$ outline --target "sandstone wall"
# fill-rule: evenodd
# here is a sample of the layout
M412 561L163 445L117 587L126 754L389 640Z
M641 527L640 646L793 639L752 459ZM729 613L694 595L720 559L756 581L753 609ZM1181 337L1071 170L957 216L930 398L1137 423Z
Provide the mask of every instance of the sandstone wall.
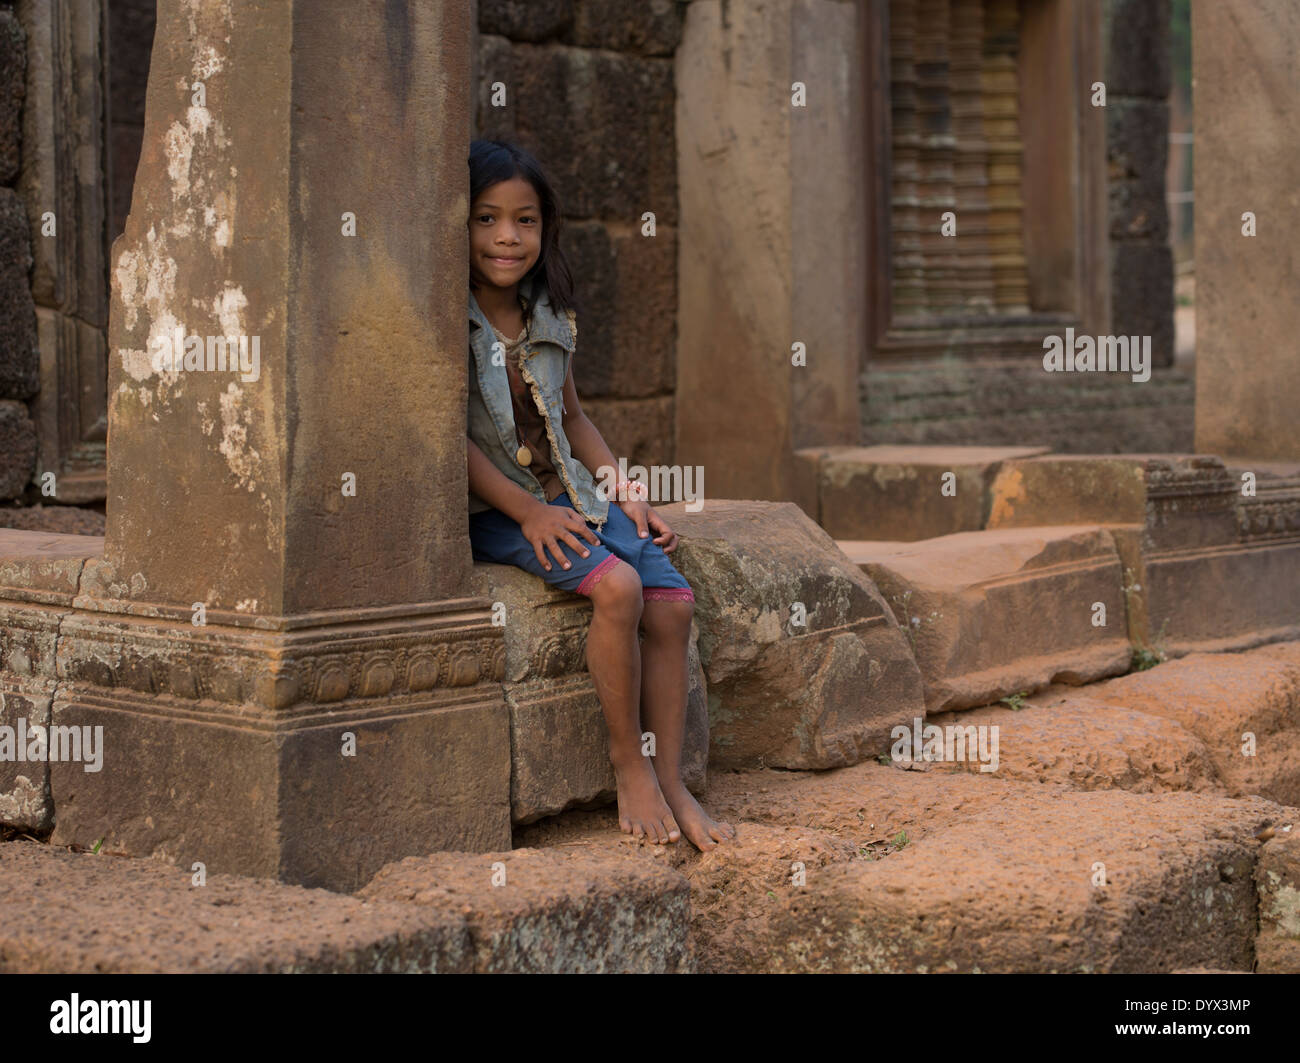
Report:
M475 138L513 138L537 156L555 184L565 219L563 245L574 272L579 306L579 340L573 375L584 407L617 456L627 456L630 464L673 463L678 213L673 64L682 24L682 5L665 0L478 0L477 101L472 133ZM506 85L506 107L492 106L492 85ZM642 236L642 214L655 214L656 236Z

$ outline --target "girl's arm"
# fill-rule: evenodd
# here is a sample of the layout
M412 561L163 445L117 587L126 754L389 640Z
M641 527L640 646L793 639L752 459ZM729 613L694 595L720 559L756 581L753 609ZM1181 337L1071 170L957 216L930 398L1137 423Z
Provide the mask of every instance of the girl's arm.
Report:
M536 498L497 469L472 439L466 436L469 489L477 496L522 525L531 508L541 503Z
M587 418L580 405L570 363L563 390L563 401L564 405L563 426L573 456L585 466L596 479L598 488L602 481L597 471L605 465L617 471L617 460L594 424Z
M585 465L596 479L597 491L605 480L598 473L603 466L617 471L617 460L594 425L582 412L570 366L563 390L564 413L563 426L573 456ZM611 502L620 506L634 522L641 537L649 537L654 532L653 541L668 553L676 548L678 537L660 514L656 513L647 501L638 499L620 501L611 496Z

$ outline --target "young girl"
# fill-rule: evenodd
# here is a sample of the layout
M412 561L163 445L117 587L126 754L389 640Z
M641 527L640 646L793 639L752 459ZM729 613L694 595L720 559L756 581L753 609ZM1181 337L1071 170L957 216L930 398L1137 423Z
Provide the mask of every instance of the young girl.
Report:
M469 281L470 353L468 407L469 528L474 560L516 565L561 588L588 596L594 608L586 650L588 667L608 725L622 831L655 843L676 842L682 834L703 851L735 836L732 827L709 817L682 783L680 772L687 694L687 649L694 593L666 556L676 546L677 536L643 498L644 486L622 481L607 495L592 474L617 468L617 460L580 406L571 371L576 332L572 277L558 243L560 219L555 194L535 159L516 145L475 140L470 153ZM655 735L654 763L641 753L643 729ZM638 645L638 624L644 631L644 645Z

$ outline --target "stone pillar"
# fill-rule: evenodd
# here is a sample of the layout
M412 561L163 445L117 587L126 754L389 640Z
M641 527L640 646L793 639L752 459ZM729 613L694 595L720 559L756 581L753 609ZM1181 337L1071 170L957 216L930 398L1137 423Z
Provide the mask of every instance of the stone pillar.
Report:
M866 341L863 140L865 97L858 26L861 5L830 0L760 0L742 4L697 0L687 9L682 42L677 53L677 130L680 204L676 459L682 465L703 465L710 497L785 500L795 498L795 448L859 442L857 376ZM806 106L791 105L794 82L806 85ZM792 365L792 344L804 345L807 365Z
M387 861L440 848L497 849L509 846L509 726L500 688L505 651L484 599L463 597L471 566L465 505L465 289L470 26L465 5L449 0L293 0L215 4L161 0L147 93L144 145L126 230L113 247L110 324L108 526L104 557L86 562L75 609L61 624L54 723L104 726L104 770L52 765L58 841L112 845L224 870L349 890ZM192 357L198 343L207 359L243 350L249 361L235 369L158 366L169 345Z
M1291 0L1257 0L1249 5L1193 0L1192 25L1196 154L1195 183L1196 332L1196 450L1251 461L1300 461L1300 305L1293 296L1300 281L1300 148L1295 132L1300 100L1300 7ZM1243 235L1244 213L1254 214L1256 236Z

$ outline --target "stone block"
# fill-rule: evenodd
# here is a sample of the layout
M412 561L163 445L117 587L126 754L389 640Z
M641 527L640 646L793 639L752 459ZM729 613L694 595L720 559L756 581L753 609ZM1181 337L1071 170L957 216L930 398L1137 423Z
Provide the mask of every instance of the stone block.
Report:
M989 509L989 488L1002 462L1045 453L1046 447L940 447L883 445L870 447L820 447L817 478L821 526L835 539L911 541L984 528Z
M1114 241L1111 248L1111 275L1112 335L1151 337L1151 366L1156 369L1173 365L1174 333L1173 254L1166 244L1137 241ZM1150 381L1132 386L1145 388Z
M476 563L471 588L502 610L505 651L504 694L509 711L511 760L511 816L515 823L524 823L577 806L605 803L616 797L615 777L609 757L608 732L601 705L586 666L586 638L592 614L588 598L550 587L539 578L513 566ZM708 709L704 676L696 646L698 628L694 626L688 653L687 721L681 768L688 788L698 791L705 786L709 744Z
M1029 527L1033 525L1112 522L1110 528L1125 565L1131 636L1135 643L1180 654L1200 649L1242 648L1300 633L1300 479L1293 469L1256 468L1254 495L1245 494L1244 468L1227 468L1219 458L1201 455L1043 456L1005 464L993 485L989 528Z
M654 464L670 465L675 462L673 423L675 400L673 395L640 399L582 399L582 409L597 427L615 456L627 456L629 466L640 464L647 467Z
M1078 685L1126 671L1130 663L1121 563L1109 533L1100 528L1062 526L961 533L917 543L840 542L846 554L871 577L910 634L925 684L927 709L932 712L989 704L1008 694L1037 691L1053 681Z
M1162 242L1168 240L1169 226L1165 179L1168 154L1169 109L1166 102L1151 100L1119 99L1109 101L1106 110L1109 177L1108 186L1111 237L1117 239L1138 239Z
M1255 879L1259 897L1260 929L1256 943L1257 971L1261 973L1300 973L1300 823L1285 823L1274 826L1274 835L1261 849L1255 872Z
M998 779L1067 786L1079 790L1121 789L1136 793L1156 793L1180 790L1224 792L1205 744L1177 721L1090 698L1085 694L1055 694L1050 690L1025 701L1021 709L997 706L929 716L925 724L945 728L997 728L996 757L984 760ZM970 752L963 761L921 763L927 770L982 772L982 762ZM977 738L978 732L964 732L963 743Z
M688 935L690 916L689 884L681 874L660 862L639 860L601 846L579 845L545 850L525 848L471 857L459 853L407 858L384 868L356 896L371 901L402 903L462 914L468 925L475 973L689 973L694 968Z
M0 398L0 499L15 498L24 493L34 473L37 450L37 440L35 426L24 403Z
M672 57L681 37L682 29L681 5L668 0L576 0L575 43L583 47L598 48L649 56Z
M714 500L693 514L681 502L658 508L682 539L673 560L695 591L700 656L707 681L711 765L825 768L855 763L886 748L891 727L922 712L921 682L906 639L876 587L849 562L830 537L793 504Z
M899 770L871 761L826 773L772 770L714 775L706 806L738 827L736 841L702 854L682 845L659 848L626 846L586 817L564 817L524 828L520 842L538 846L599 846L679 869L691 883L695 959L701 972L1164 972L1189 969L1250 971L1256 930L1255 872L1261 825L1291 823L1300 811L1257 798L1236 800L1212 793L1080 790L972 774Z
M631 235L617 235L600 223L581 223L566 228L566 251L576 276L583 278L582 303L578 315L578 348L572 365L575 382L581 398L644 398L673 392L675 385L674 359L676 282L676 241L673 229L660 229L654 238L642 237L639 228ZM665 429L671 436L671 421Z
M1107 31L1105 51L1106 61L1105 76L1109 107L1114 96L1136 96L1164 100L1170 94L1170 13L1169 0L1108 0L1106 15Z
M1300 396L1300 373L1296 372L1298 320L1295 299L1278 297L1300 283L1300 240L1297 235L1295 114L1300 105L1297 53L1300 49L1300 7L1289 0L1258 0L1245 6L1197 0L1191 4L1193 41L1214 43L1192 49L1195 87L1196 374L1196 450L1256 460L1300 460L1300 434L1296 430ZM1243 214L1249 211L1256 217L1255 236L1243 236Z
M486 41L480 52L480 128L484 137L511 136L544 159L567 217L616 218L639 225L642 212L654 209L659 227L677 225L677 177L674 122L675 95L672 63L602 51L499 42L489 48ZM485 107L482 99L496 80L508 86L508 107Z
M1132 795L1118 790L1082 793L1027 786L1010 800L873 859L851 859L808 871L804 888L789 885L788 865L774 901L763 906L749 881L734 890L716 923L729 916L730 927L718 927L719 966L732 971L872 973L1004 972L1153 973L1191 966L1250 970L1255 932L1253 869L1257 847L1251 835L1265 811L1197 794ZM702 892L725 879L722 864L698 884ZM1099 864L1105 866L1106 886L1095 885ZM862 836L860 823L845 826Z
M574 0L478 0L478 29L480 33L498 35L518 41L536 42L561 35L570 28L574 17Z
M21 118L25 95L26 55L25 35L20 24L11 10L0 10L0 184L11 184L17 176L21 162Z
M461 912L356 897L207 871L205 883L196 885L191 868L172 868L154 861L125 859L108 843L98 855L24 841L0 844L0 972L57 974L156 973L467 973L473 969L473 952L465 919ZM55 921L48 916L53 905L60 914Z
M1259 647L1248 652L1228 654L1194 654L1094 686L1087 691L1090 699L1174 721L1203 743L1217 775L1231 795L1259 795L1284 804L1300 806L1300 643L1290 642Z
M24 400L35 394L39 386L39 353L37 344L35 307L29 275L33 260L31 252L29 221L21 200L12 189L0 187L0 399Z
M53 825L54 807L50 792L48 760L39 754L49 739L33 744L39 733L34 728L48 729L51 721L50 708L56 685L54 680L17 675L0 670L0 729L0 748L4 754L0 759L0 824L28 831L45 832ZM29 758L28 753L38 754L36 759Z
M0 530L0 598L12 601L35 601L53 604L70 605L78 589L80 576L86 560L101 557L103 550L103 536L65 534L5 528Z

